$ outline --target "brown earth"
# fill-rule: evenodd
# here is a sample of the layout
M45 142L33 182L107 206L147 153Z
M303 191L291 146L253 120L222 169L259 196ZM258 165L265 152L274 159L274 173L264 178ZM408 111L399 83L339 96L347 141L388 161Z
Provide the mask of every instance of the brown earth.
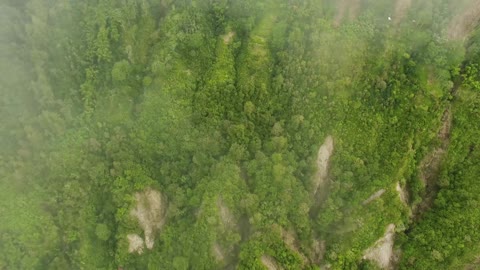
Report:
M478 256L477 256L473 262L467 265L466 265L464 269L467 270L476 270L480 269L480 255Z
M222 249L218 243L215 243L212 248L213 253L216 260L221 262L225 261L225 255Z
M317 265L320 264L323 259L325 252L326 248L325 243L325 241L320 241L315 239L312 244L311 251L310 259L312 263Z
M225 44L230 44L233 39L233 38L235 35L235 33L234 32L231 32L227 33L227 34L223 36L223 40Z
M266 255L264 255L261 257L261 261L264 266L269 270L282 270L283 268L277 263L275 259L270 256Z
M129 246L128 251L129 253L133 253L135 252L142 255L144 247L144 242L142 238L139 235L135 234L130 234L126 236L129 242Z
M449 107L444 113L442 117L442 124L437 135L441 142L440 146L432 150L420 163L419 169L420 173L420 178L425 186L426 194L420 204L413 208L413 213L414 219L419 219L423 213L430 209L433 204L434 200L439 189L437 182L440 172L442 161L450 142L450 138L452 119L452 115Z
M219 210L219 215L222 222L225 227L231 227L235 226L235 219L233 215L229 209L225 204L221 198L220 197L217 201L217 206Z
M348 15L348 19L352 21L356 19L358 15L360 8L361 0L340 0L339 2L338 0L337 12L334 18L333 26L335 27L339 27L344 20L345 16Z
M327 136L324 142L319 149L317 159L317 172L315 176L313 185L313 189L314 195L323 187L328 175L328 169L329 161L334 149L334 144L332 136Z
M468 36L474 29L477 23L480 19L480 1L472 1L472 3L459 14L453 18L448 27L447 32L447 36L449 40L465 41Z
M305 256L300 250L300 244L297 239L299 239L298 238L295 232L291 230L288 231L278 226L274 226L274 230L279 230L282 238L286 246L291 250L297 253L300 257L301 258L304 265L306 264L308 260Z
M137 219L140 226L144 231L145 240L145 244L148 249L153 249L155 234L163 227L166 209L166 203L161 193L158 191L152 189L148 189L143 192L139 192L135 193L136 207L131 210L130 214Z
M382 196L385 192L385 189L380 189L382 190L379 190L370 196L369 198L362 202L362 205L366 205L377 199Z
M399 182L396 183L396 188L395 188L399 195L399 197L401 201L404 205L408 205L408 194L401 186Z
M394 24L398 24L403 20L409 9L412 3L412 0L397 0L395 3L395 8L394 12L393 19Z
M389 224L383 237L376 241L374 245L368 249L365 253L363 259L370 260L374 262L382 269L391 269L394 257L393 247L395 232L395 224Z

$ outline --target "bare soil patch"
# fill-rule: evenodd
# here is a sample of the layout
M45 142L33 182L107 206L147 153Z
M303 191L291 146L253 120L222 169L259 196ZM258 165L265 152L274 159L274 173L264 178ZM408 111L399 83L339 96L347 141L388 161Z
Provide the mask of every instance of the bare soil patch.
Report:
M315 239L312 244L312 253L310 257L310 258L312 262L313 263L318 265L322 261L326 250L325 241L320 241Z
M413 208L413 216L415 220L418 220L433 204L436 195L438 191L437 180L440 170L441 162L446 150L442 148L436 148L431 152L421 161L420 168L420 178L424 185L426 190L426 194L423 198L422 202Z
M340 26L344 16L347 9L347 5L346 0L340 0L338 4L337 11L337 12L334 18L333 26L336 27Z
M406 191L402 188L399 182L397 182L396 185L396 191L398 192L399 196L400 199L403 204L408 205L408 195Z
M480 1L471 1L472 3L462 12L453 18L448 27L447 34L448 39L453 40L464 41L473 30L480 19Z
M261 261L264 266L269 270L282 270L283 268L277 263L275 259L270 256L266 255L264 255L261 257Z
M436 179L438 175L440 167L441 159L445 153L445 150L441 148L436 148L431 152L421 161L420 168L420 177L423 183L427 186L432 185Z
M473 262L467 265L466 265L464 269L467 270L475 270L480 269L480 255L478 256L477 256Z
M229 209L225 204L221 198L220 197L217 201L217 206L219 210L219 215L222 222L225 227L231 227L235 226L235 219L233 215Z
M442 117L442 124L437 135L441 142L440 146L432 150L420 163L419 169L420 173L420 178L425 186L426 194L420 204L414 207L413 212L414 219L418 220L424 212L426 212L432 206L437 193L439 189L437 182L440 172L442 161L450 142L451 127L452 121L452 116L450 108L447 108Z
M291 230L284 230L286 229L279 227L281 226L274 225L274 230L280 231L279 232L286 246L291 250L297 253L300 257L301 258L304 265L306 264L308 260L305 256L300 250L300 244L297 239L299 239L298 238L295 232Z
M446 147L448 144L450 137L452 121L452 115L451 110L449 107L444 113L442 117L442 125L438 134L438 138L442 141L442 147Z
M395 7L393 19L394 24L398 24L403 20L409 9L412 3L412 0L397 0L395 3Z
M361 4L361 0L349 0L349 11L348 9L349 20L353 21L354 20L357 18L360 10Z
M235 35L236 34L232 31L233 32L230 32L223 36L224 45L225 44L230 44L233 39L233 38Z
M362 205L366 205L377 199L382 196L385 192L385 189L380 189L382 190L379 190L370 196L369 198L362 202Z
M348 19L352 21L356 19L358 15L360 8L361 0L340 0L339 2L338 0L337 12L335 16L334 17L333 26L335 27L339 27L343 21L346 15L348 15Z
M328 169L329 161L334 149L334 142L332 136L327 136L324 142L319 149L317 159L317 172L315 176L313 190L315 195L320 188L322 188L328 175Z
M438 132L437 136L441 142L441 146L434 149L421 161L420 166L420 177L423 182L427 187L434 184L439 172L442 158L448 146L450 137L452 117L450 109L447 109L444 113L442 117L442 124Z
M224 253L222 249L218 243L215 243L212 248L214 256L216 260L221 262L225 261L225 257Z
M394 255L393 249L395 229L395 224L389 224L383 237L376 241L374 245L365 251L363 259L370 260L374 262L382 269L391 269Z
M135 252L142 255L144 247L144 242L142 238L139 235L135 234L130 234L126 236L129 242L129 247L128 251L129 253L133 253Z
M140 226L144 231L145 241L146 246L149 250L153 248L155 235L162 227L164 223L166 204L165 200L160 192L152 189L148 189L143 192L137 192L135 195L136 203L137 203L135 208L131 210L130 214L137 219Z

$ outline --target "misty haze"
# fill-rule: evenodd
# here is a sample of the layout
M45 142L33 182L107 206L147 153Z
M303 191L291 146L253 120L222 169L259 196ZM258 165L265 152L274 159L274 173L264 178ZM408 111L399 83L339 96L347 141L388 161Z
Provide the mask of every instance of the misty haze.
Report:
M339 270L472 270L480 268L480 1L474 0L0 0L0 270L78 270L188 269Z

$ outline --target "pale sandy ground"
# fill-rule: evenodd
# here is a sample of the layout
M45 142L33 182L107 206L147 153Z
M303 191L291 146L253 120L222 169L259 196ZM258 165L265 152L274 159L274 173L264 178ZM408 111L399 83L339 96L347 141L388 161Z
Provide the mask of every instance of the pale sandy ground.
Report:
M392 19L393 19L394 24L399 24L404 18L410 7L412 3L412 0L397 0L395 3L395 7L394 14Z
M393 249L395 230L395 224L389 224L383 237L376 241L374 245L365 251L363 258L374 262L382 269L390 269L392 264L393 256L394 254Z
M277 262L271 257L267 255L263 255L261 258L261 261L264 266L269 270L282 270L283 268L279 266Z
M145 240L145 244L148 249L152 249L154 244L155 233L157 233L162 227L164 223L165 213L165 208L166 204L160 192L152 189L148 189L143 192L139 192L135 193L136 207L130 211L131 216L137 219L140 226L144 231Z
M468 36L474 29L476 24L480 18L480 1L473 1L464 11L459 14L455 16L448 26L447 35L448 39L452 40L465 41Z
M361 0L339 0L338 2L337 11L336 16L335 14L333 25L336 27L340 26L340 25L344 20L347 15L349 20L353 20L358 17L358 15L360 7Z
M362 202L362 205L366 205L382 196L385 192L385 189L380 189L382 190L379 190L370 196L369 198Z
M316 194L318 190L324 183L328 175L328 169L329 161L334 149L334 144L332 136L328 136L325 140L324 142L319 149L317 159L317 169L318 167L317 173L314 180L314 184L313 188L314 194Z
M399 182L397 182L396 185L396 191L398 192L399 196L400 199L403 204L407 205L408 203L408 196L404 189L401 188L403 187L401 187Z

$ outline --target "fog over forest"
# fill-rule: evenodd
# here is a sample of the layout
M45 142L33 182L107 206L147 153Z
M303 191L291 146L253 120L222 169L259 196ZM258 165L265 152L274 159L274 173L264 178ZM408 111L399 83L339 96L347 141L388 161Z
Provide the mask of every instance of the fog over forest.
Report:
M0 270L33 269L175 269L261 269L272 270L303 269L480 270L480 2L476 0L59 0L0 0Z

